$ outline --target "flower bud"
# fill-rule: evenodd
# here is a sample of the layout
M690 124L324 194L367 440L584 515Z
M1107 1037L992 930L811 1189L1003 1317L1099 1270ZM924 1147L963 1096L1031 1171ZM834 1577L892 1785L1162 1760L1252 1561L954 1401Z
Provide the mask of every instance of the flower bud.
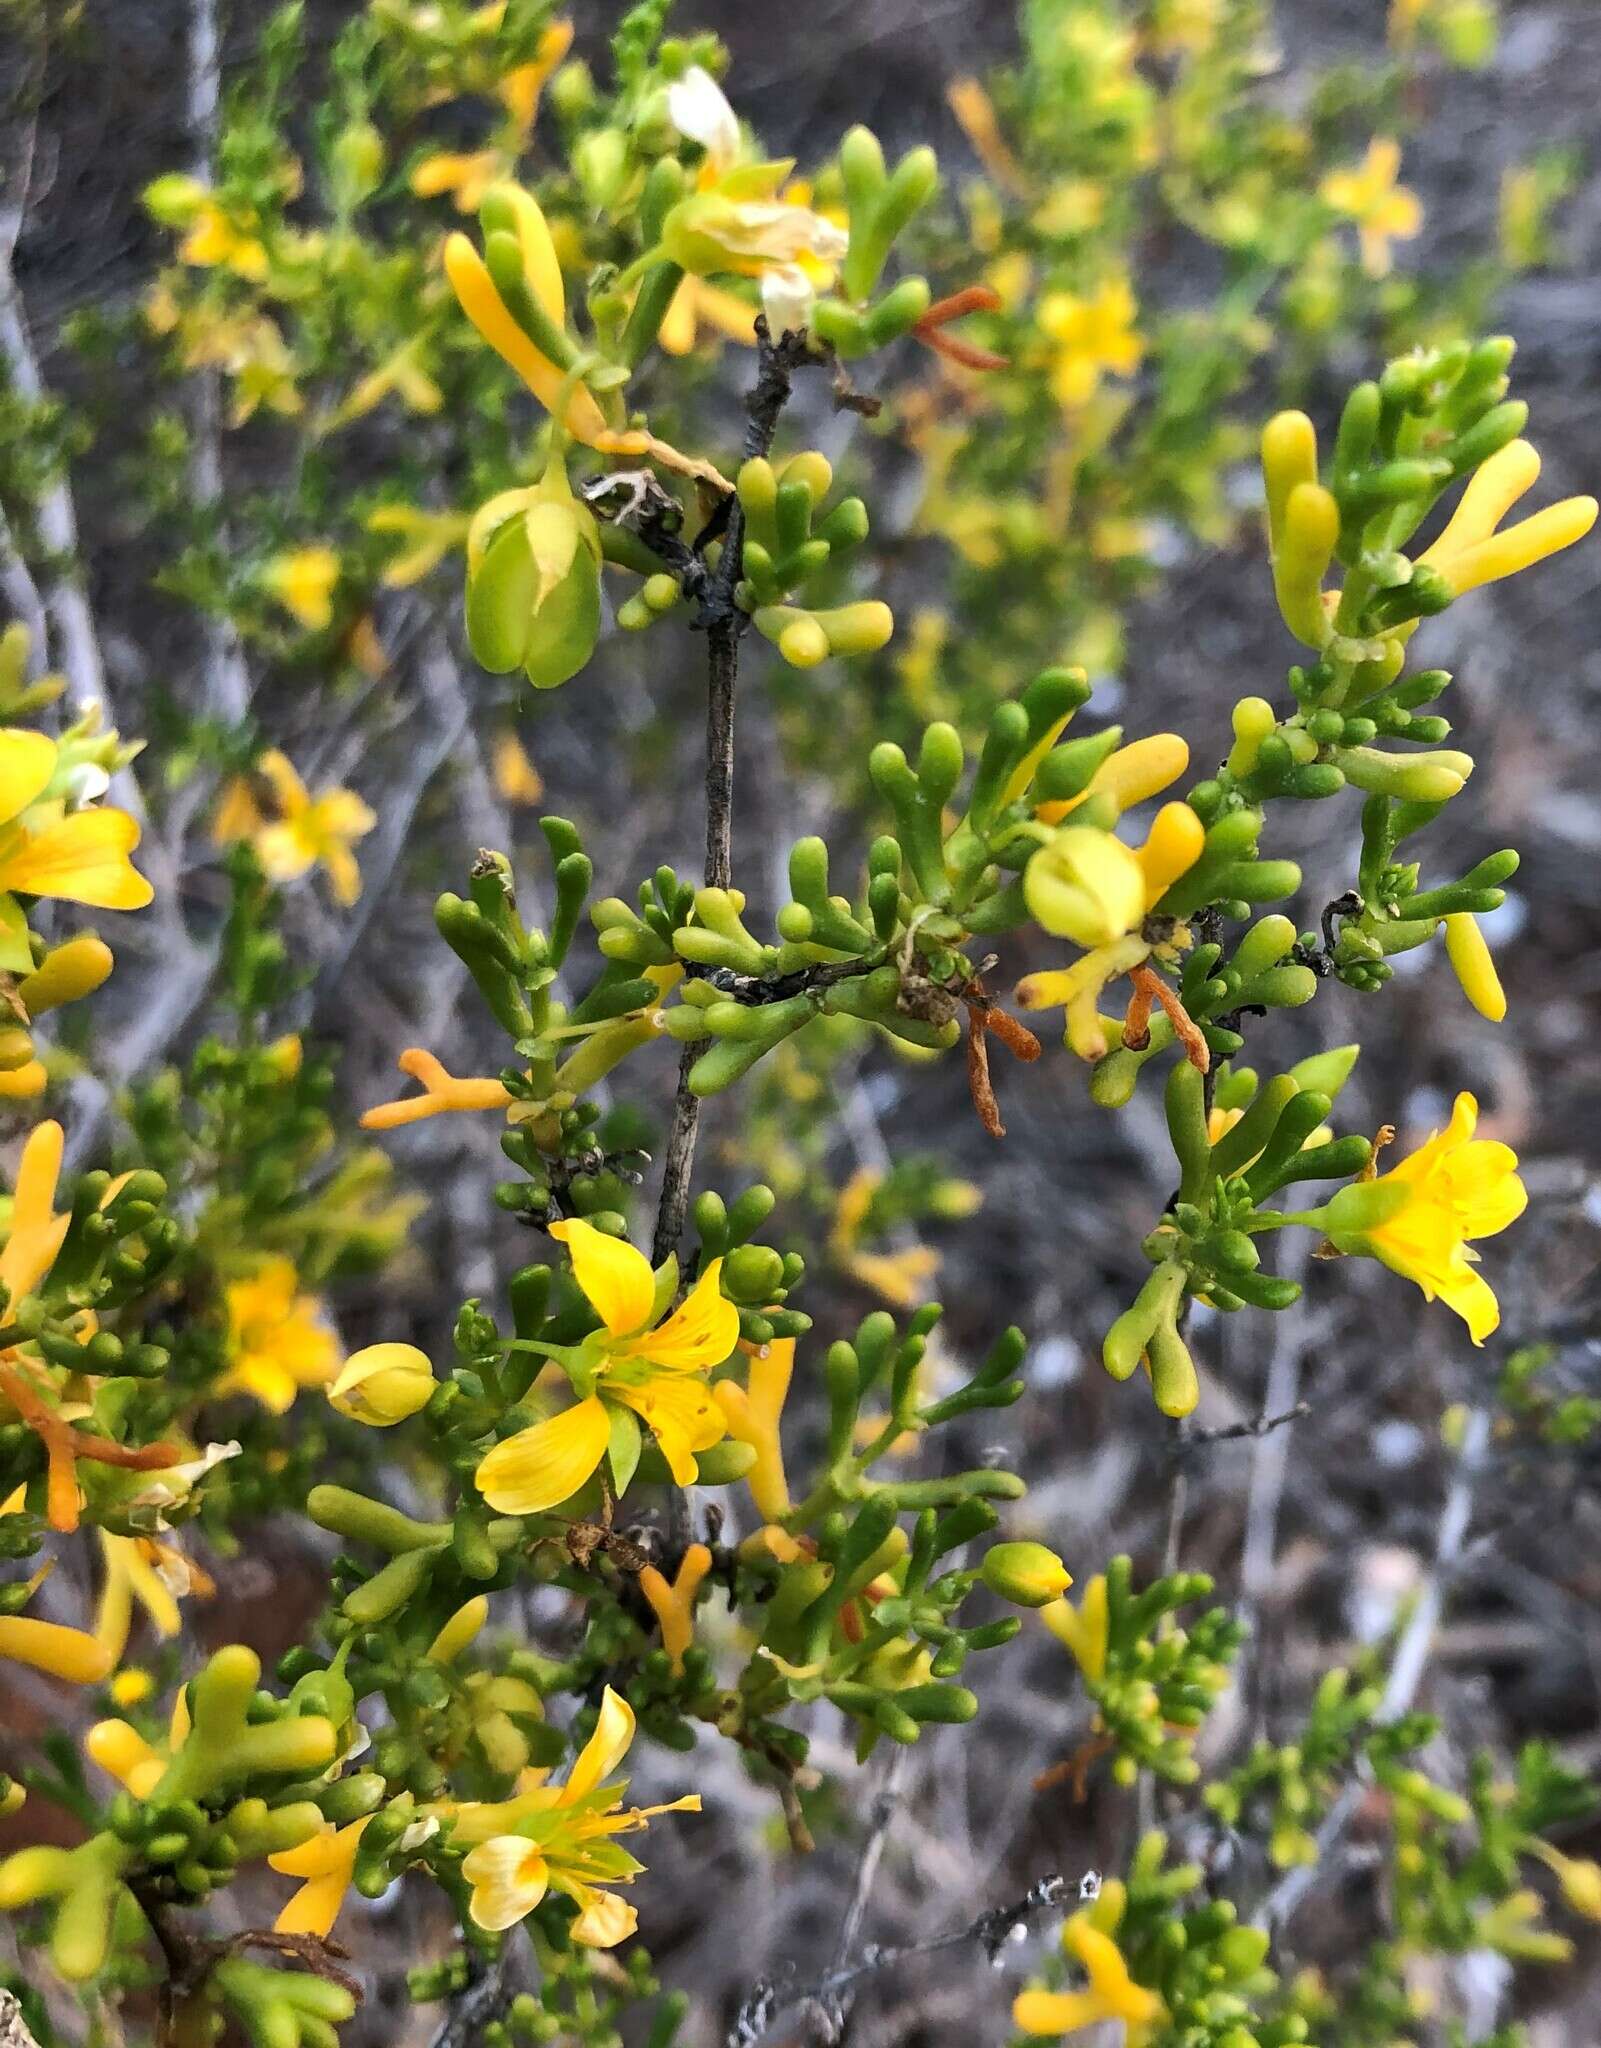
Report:
M1111 834L1090 827L1068 826L1059 832L1031 858L1024 876L1024 894L1030 913L1044 930L1088 948L1107 944L1131 931L1145 911L1145 875L1136 856Z
M402 1343L384 1343L364 1348L351 1356L327 1393L331 1404L347 1418L374 1427L390 1427L421 1411L432 1397L437 1384L429 1358L414 1346Z
M1061 1597L1074 1582L1057 1554L1038 1542L1012 1541L995 1545L986 1552L981 1565L981 1576L988 1589L1018 1606L1040 1608Z

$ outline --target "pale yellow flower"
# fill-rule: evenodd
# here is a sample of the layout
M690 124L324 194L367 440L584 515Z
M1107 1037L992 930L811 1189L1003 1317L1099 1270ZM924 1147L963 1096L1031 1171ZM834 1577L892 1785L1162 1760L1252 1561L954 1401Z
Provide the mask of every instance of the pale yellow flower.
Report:
M1423 224L1423 208L1415 193L1396 182L1401 160L1401 146L1395 139L1374 137L1362 162L1330 173L1319 187L1324 203L1356 223L1363 267L1372 278L1387 277L1393 265L1391 241L1416 237Z
M301 1291L296 1270L288 1259L274 1256L263 1261L249 1277L230 1283L225 1290L227 1369L216 1391L249 1393L275 1414L286 1413L302 1388L323 1387L338 1373L341 1348L326 1322L321 1300Z

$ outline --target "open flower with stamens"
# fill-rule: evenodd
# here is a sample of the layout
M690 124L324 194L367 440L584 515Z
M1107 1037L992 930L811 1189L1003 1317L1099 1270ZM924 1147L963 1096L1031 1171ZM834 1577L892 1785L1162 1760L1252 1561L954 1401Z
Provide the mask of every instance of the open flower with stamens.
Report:
M578 1218L551 1225L550 1235L567 1247L577 1285L600 1319L601 1327L576 1347L536 1346L561 1365L581 1397L575 1404L492 1447L477 1469L477 1486L490 1505L503 1514L537 1514L567 1500L592 1476L615 1443L637 1442L640 1421L650 1427L677 1484L693 1483L696 1456L727 1434L726 1418L711 1393L705 1376L732 1353L739 1335L738 1310L720 1294L721 1259L712 1259L683 1303L658 1322L658 1280L643 1253Z
M1154 952L1165 958L1189 944L1187 928L1181 925L1164 936L1147 936L1147 922L1169 888L1194 865L1204 848L1205 832L1199 817L1187 803L1173 802L1160 810L1142 847L1129 848L1111 834L1091 826L1065 826L1032 857L1024 876L1025 898L1041 927L1090 949L1072 967L1029 975L1017 987L1016 998L1025 1009L1066 1008L1065 1042L1084 1059L1099 1060L1108 1049L1098 1011L1101 992L1109 981L1142 965Z
M1451 1122L1386 1174L1342 1188L1323 1208L1302 1219L1322 1228L1338 1251L1373 1256L1420 1287L1428 1300L1439 1298L1466 1322L1476 1346L1500 1324L1499 1304L1488 1282L1474 1268L1478 1260L1468 1241L1502 1232L1524 1212L1528 1195L1518 1175L1516 1154L1506 1144L1474 1137L1479 1107L1471 1093L1457 1095Z
M587 1946L610 1947L628 1937L637 1923L635 1909L608 1887L629 1883L645 1867L614 1838L644 1828L657 1813L702 1810L698 1794L648 1808L623 1808L627 1779L608 1781L633 1740L636 1719L627 1702L608 1685L595 1729L560 1787L536 1782L510 1800L491 1804L467 1803L449 1809L451 1841L471 1845L461 1867L472 1890L468 1913L477 1926L497 1933L518 1924L553 1889L579 1906L571 1937Z

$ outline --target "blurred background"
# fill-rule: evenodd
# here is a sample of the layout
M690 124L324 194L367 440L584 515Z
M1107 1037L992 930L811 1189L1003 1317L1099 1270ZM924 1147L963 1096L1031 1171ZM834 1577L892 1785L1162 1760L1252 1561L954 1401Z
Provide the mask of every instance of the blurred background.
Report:
M1185 1457L1180 1550L1255 1631L1209 1746L1276 1729L1326 1669L1382 1638L1430 1572L1449 1480L1437 1421L1444 1406L1482 1404L1515 1347L1552 1345L1548 1385L1596 1393L1601 1164L1601 552L1592 541L1523 578L1474 594L1425 627L1427 659L1456 673L1453 740L1481 761L1464 824L1433 835L1442 879L1505 844L1524 856L1504 907L1488 924L1512 1004L1503 1026L1476 1017L1432 949L1409 956L1378 999L1327 986L1305 1015L1271 1019L1273 1064L1362 1036L1366 1049L1341 1105L1344 1127L1422 1138L1467 1086L1525 1163L1530 1212L1486 1253L1505 1321L1485 1351L1377 1267L1307 1265L1304 1303L1281 1317L1195 1318L1203 1433L1307 1404L1303 1419L1267 1435L1197 1444ZM971 1430L967 1462L1009 1462L1032 1483L1013 1532L1046 1538L1083 1579L1116 1549L1153 1570L1166 1540L1173 1445L1157 1413L1098 1369L1099 1337L1139 1278L1138 1245L1167 1196L1159 1099L1147 1089L1116 1117L1094 1109L1071 1057L997 1070L1007 1137L992 1141L973 1117L959 1063L912 1064L874 1042L820 1056L798 1110L776 1082L711 1106L696 1185L775 1181L788 1237L813 1259L811 1355L896 1290L944 1301L943 1349L968 1358L1015 1320L1032 1338L1026 1400ZM296 901L292 929L318 968L285 1017L338 1047L342 1096L357 1107L390 1096L400 1047L451 1047L456 1072L497 1056L456 962L435 939L428 907L481 844L513 850L529 900L544 887L534 808L510 801L491 769L489 737L516 729L552 809L582 825L608 887L700 858L700 647L682 631L607 636L575 686L522 704L457 658L451 573L383 600L378 620L396 664L332 708L283 663L259 669L253 714L318 780L351 783L380 811L354 913ZM40 103L33 188L14 275L45 380L89 409L96 439L76 469L83 558L119 723L154 735L191 696L202 649L191 612L151 587L164 547L160 524L131 516L120 481L157 404L131 352L90 364L62 339L88 315L120 316L146 289L164 244L138 203L149 179L190 159L188 21L177 0L65 0ZM1397 251L1402 273L1459 277L1504 235L1506 168L1548 150L1573 166L1540 261L1486 284L1486 326L1518 337L1516 375L1553 498L1601 478L1601 11L1589 0L1507 0L1493 51L1478 68L1426 65L1409 113L1404 179L1423 204L1422 233ZM1136 1829L1132 1796L1093 1777L1085 1799L1058 1773L1088 1732L1066 1654L1032 1628L987 1664L978 1729L942 1731L907 1755L863 1941L919 1940L1021 1894L1047 1871L1116 1870ZM1482 1470L1422 1691L1448 1756L1548 1735L1578 1762L1601 1766L1601 1467L1594 1453L1507 1449ZM786 8L685 0L683 26L714 28L730 46L729 93L773 149L807 156L855 119L896 147L931 139L955 186L980 170L949 86L1015 61L1019 24L1003 0L819 0ZM827 1965L870 1797L822 1720L816 1758L861 1786L807 1860L789 1853L771 1799L722 1758L701 1783L706 1818L653 1836L639 1906L663 1979L693 1993L693 2048L721 2039L756 1980ZM1225 751L1234 698L1278 691L1291 656L1257 537L1248 436L1223 482L1241 514L1210 538L1159 518L1088 713L1187 734L1198 774ZM908 666L796 678L752 648L741 693L735 874L764 930L792 838L818 830L847 850L879 829L840 756L883 716L919 710ZM341 1303L344 1336L439 1343L462 1297L495 1298L528 1240L488 1199L500 1169L494 1120L443 1118L389 1141L401 1177L428 1197L401 1263ZM202 853L183 869L188 936L129 931L107 1003L119 1083L145 1075L204 1028L214 961L203 936L217 888ZM968 1951L890 1969L863 1988L853 2037L865 2046L1002 2037L1017 1956L999 1981ZM200 1638L286 1647L320 1599L320 1557L302 1530L274 1521L241 1556L215 1558L216 1604L191 1609ZM1293 128L1314 77L1379 62L1387 29L1379 0L1282 0L1256 91ZM871 572L903 624L943 607L953 556L917 534L918 467L893 425L866 440L883 545ZM370 1991L359 2040L425 2040L431 2017L404 2004L399 1973L442 1938L406 1888L371 1906ZM1337 1956L1370 1933L1375 1901L1359 1815L1318 1913L1292 1937L1308 1961ZM1536 2048L1593 2040L1601 1958L1494 1991L1527 2011ZM1136 245L1138 299L1178 310L1214 290L1212 249L1170 230ZM1335 803L1299 816L1305 923L1348 883L1353 820ZM1328 434L1343 388L1373 367L1370 334L1307 357L1296 395ZM847 466L865 431L803 386L780 446L820 445ZM747 359L731 350L704 376L698 417L732 447ZM240 0L222 22L222 87L248 62L265 10ZM622 1086L659 1127L672 1072L667 1048ZM110 1139L110 1105L85 1088L69 1121L85 1158ZM1271 350L1233 409L1250 421L1284 386ZM326 48L354 11L343 0L310 0L308 43ZM580 4L577 50L595 57L621 8ZM5 1705L19 1734L58 1709L23 1680ZM636 1793L680 1786L681 1759L642 1759ZM852 1184L873 1207L864 1232L821 1191ZM1010 944L991 984L1054 961ZM800 1441L819 1418L801 1398L789 1410ZM1223 1838L1189 1822L1208 1857L1231 1853ZM1044 405L1031 428L1046 445L1060 426Z

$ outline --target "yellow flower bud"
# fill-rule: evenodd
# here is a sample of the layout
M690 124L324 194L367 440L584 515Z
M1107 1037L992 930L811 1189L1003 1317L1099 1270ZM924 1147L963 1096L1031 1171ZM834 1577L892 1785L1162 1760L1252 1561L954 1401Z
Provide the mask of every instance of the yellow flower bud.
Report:
M1088 948L1109 944L1135 928L1145 911L1145 874L1136 855L1110 834L1090 827L1068 826L1059 832L1031 858L1024 876L1024 894L1031 914L1044 930Z
M107 1677L113 1661L108 1651L91 1635L72 1628L24 1616L0 1615L0 1656L74 1683L95 1683Z
M86 933L50 950L36 970L19 983L18 995L31 1018L47 1011L87 996L103 984L114 966L112 951L96 936Z
M364 1348L351 1356L327 1392L331 1404L344 1416L372 1427L389 1427L410 1417L427 1405L437 1385L429 1359L417 1347L402 1343L384 1343Z
M1025 1607L1042 1608L1061 1597L1074 1582L1059 1557L1046 1546L1032 1541L1012 1541L994 1545L985 1553L980 1569L984 1585L1004 1599Z
M1589 534L1599 512L1596 498L1577 495L1545 509L1504 532L1494 534L1440 567L1456 595L1515 574L1570 546Z
M1594 1860L1558 1857L1554 1863L1564 1900L1571 1909L1590 1919L1601 1921L1601 1865Z
M440 1630L426 1653L426 1662L450 1664L479 1634L488 1619L489 1605L486 1595L477 1595L455 1611Z
M1491 1021L1501 1022L1507 1013L1507 1000L1488 945L1476 918L1469 912L1447 915L1444 921L1446 949L1450 963L1466 995L1476 1010Z

